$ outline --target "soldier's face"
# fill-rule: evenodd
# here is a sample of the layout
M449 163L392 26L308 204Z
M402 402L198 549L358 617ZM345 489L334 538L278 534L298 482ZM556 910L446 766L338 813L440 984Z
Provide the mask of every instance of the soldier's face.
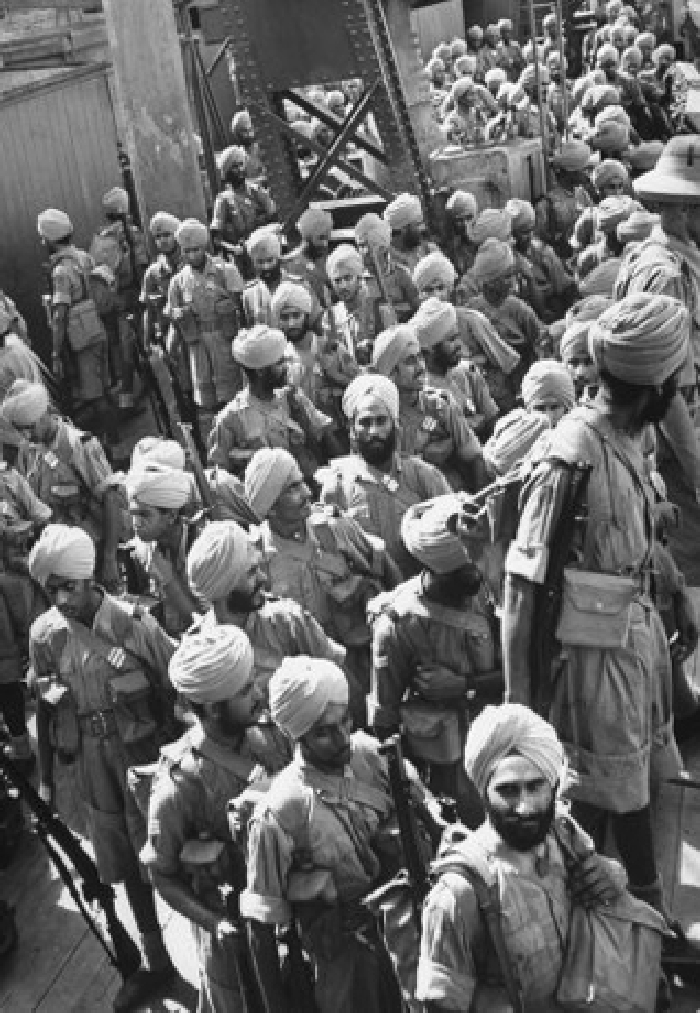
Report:
M541 412L549 418L551 427L554 427L566 413L567 409L560 403L552 399L545 399L532 406L534 410Z
M476 217L476 213L467 212L454 218L454 230L458 235L467 237L469 228L473 225Z
M47 442L51 435L53 426L49 412L47 410L40 418L30 425L15 428L29 441L36 444Z
M87 580L73 580L51 574L47 580L45 589L50 602L67 620L79 620L86 610L87 603L90 595L91 582Z
M159 233L153 235L154 242L158 253L168 254L174 251L177 245L174 235L171 233Z
M301 340L305 335L307 328L306 314L301 310L290 308L283 308L279 314L279 322L280 328L288 339L293 342Z
M625 191L625 183L621 178L616 180L612 180L598 187L599 192L602 200L608 198L606 197L623 195Z
M352 722L347 705L329 704L321 717L307 734L301 740L304 757L323 770L331 770L344 769L351 757L351 740Z
M513 233L514 242L516 248L520 253L525 254L529 251L534 233L534 229L530 228L522 228Z
M185 263L195 268L201 268L205 262L206 252L206 245L188 245L182 249L182 255Z
M385 406L378 399L368 398L363 403L353 419L352 436L359 452L369 464L380 464L386 461L394 451L396 444L396 429L392 418Z
M269 587L268 576L262 568L262 555L256 550L250 549L249 564L245 573L239 581L236 587L227 597L227 606L230 611L236 613L252 611L258 609L264 604L265 594Z
M230 183L233 185L238 185L244 182L246 177L246 166L244 162L239 162L230 166L226 174L226 182Z
M449 301L451 291L451 287L444 279L435 279L424 285L419 291L419 296L420 302L425 302L428 298L433 297L445 302Z
M500 761L493 772L486 790L485 807L491 824L507 845L519 851L528 851L543 843L554 818L555 794L553 788L534 764L515 753Z
M392 372L392 378L400 390L414 391L418 391L423 388L425 377L425 364L422 354L418 353L414 353L406 356L397 365Z
M403 244L408 248L415 248L421 243L426 231L424 221L416 223L411 223L402 230L403 238Z
M290 484L279 496L270 512L270 516L283 522L297 522L309 516L311 512L312 495L310 489L302 479L301 479Z
M331 279L333 288L338 298L342 301L348 301L352 300L356 297L359 290L360 282L360 276L353 272L346 271L337 274Z
M232 738L236 737L241 728L245 728L257 723L265 707L265 702L263 693L251 677L241 690L230 699L214 705L212 709L217 723L224 736Z
M236 139L237 142L246 148L250 147L254 141L254 131L252 127L243 126L238 128Z
M597 367L590 356L586 354L573 355L570 359L564 360L564 363L572 374L577 398L581 397L586 387L590 386L597 383L598 377Z
M143 504L134 497L130 497L128 506L135 534L144 542L157 542L171 529L177 518L177 512Z
M433 350L433 356L439 368L453 368L460 362L461 356L461 343L459 335L457 334L445 339L437 344Z
M328 253L329 244L331 236L329 232L318 235L314 235L306 240L306 245L309 252L312 257L319 259Z
M253 256L252 260L255 272L263 281L274 280L279 277L281 270L281 262L279 256L274 255L270 256Z

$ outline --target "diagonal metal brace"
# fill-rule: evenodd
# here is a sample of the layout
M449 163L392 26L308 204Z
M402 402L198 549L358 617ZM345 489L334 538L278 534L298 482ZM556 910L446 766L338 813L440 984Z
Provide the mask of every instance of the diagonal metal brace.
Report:
M287 89L281 93L282 97L286 98L292 103L334 130L341 128L346 121L337 117L304 96L300 95L293 91ZM384 164L388 164L388 158L385 151L364 135L359 133L353 137L354 142L368 153Z

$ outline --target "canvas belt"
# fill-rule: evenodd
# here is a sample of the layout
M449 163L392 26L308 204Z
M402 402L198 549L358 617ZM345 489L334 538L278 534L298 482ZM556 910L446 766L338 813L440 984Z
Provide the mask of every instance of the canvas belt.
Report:
M106 709L102 710L97 710L79 715L79 720L81 731L86 734L98 738L108 738L118 733L117 725L114 713L112 709Z

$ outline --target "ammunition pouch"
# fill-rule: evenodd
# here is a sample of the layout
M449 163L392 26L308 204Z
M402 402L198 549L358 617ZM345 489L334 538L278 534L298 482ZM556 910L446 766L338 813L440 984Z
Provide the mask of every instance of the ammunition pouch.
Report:
M151 710L151 684L142 672L138 671L110 677L108 684L108 691L112 703L117 733L125 747L129 749L154 742L158 729Z
M46 689L40 688L42 701L49 711L49 742L62 763L72 763L80 752L81 742L81 732L77 706L72 690L67 684L52 680Z
M620 649L628 643L631 604L640 593L640 581L632 577L622 576L565 568L563 574L561 610L555 636L562 645L603 649Z
M401 704L400 709L402 732L412 755L418 760L430 763L445 765L453 764L460 759L462 739L458 709L433 704L417 698L413 698Z

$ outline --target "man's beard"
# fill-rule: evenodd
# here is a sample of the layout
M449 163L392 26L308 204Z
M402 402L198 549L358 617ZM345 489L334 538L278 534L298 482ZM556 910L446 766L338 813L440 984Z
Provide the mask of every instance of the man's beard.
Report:
M409 228L404 234L404 247L407 249L416 249L422 241L422 232L416 228Z
M375 437L369 438L362 435L357 435L357 443L358 449L361 455L370 465L377 466L383 464L390 459L396 448L397 438L396 429L392 428L391 434L381 441Z
M502 839L504 843L515 850L522 852L530 851L543 843L552 825L555 813L556 800L554 796L546 810L537 812L533 816L525 818L515 815L506 816L494 809L487 799L485 805L486 812L493 827Z
M461 357L458 349L450 351L436 347L433 353L434 362L438 369L446 371L458 365Z
M260 278L267 284L277 284L281 279L282 269L281 264L277 264L274 268L260 271Z
M254 592L250 594L238 591L233 591L229 593L226 599L226 603L227 611L234 614L244 614L252 612L259 608L261 603L260 599L262 594L267 588L262 584L257 586Z
M640 421L642 425L649 424L658 424L664 419L670 407L676 392L675 386L671 388L664 387L661 394L655 394L651 403L646 406L641 415Z
M287 340L293 344L299 343L305 336L307 332L306 326L302 325L301 327L287 330L285 333Z

